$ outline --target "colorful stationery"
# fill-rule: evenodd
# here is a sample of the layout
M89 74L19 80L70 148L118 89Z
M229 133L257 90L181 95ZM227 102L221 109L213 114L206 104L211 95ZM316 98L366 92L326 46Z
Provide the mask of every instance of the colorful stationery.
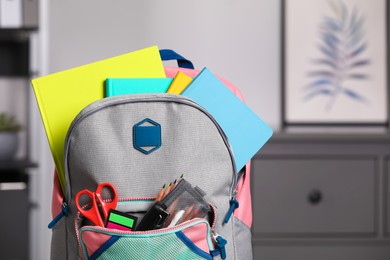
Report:
M172 82L167 91L167 93L176 94L180 95L189 84L190 84L192 80L193 79L182 72L179 71L176 75Z
M32 83L52 153L56 166L63 192L65 189L64 162L64 145L67 132L72 121L79 112L85 107L91 103L104 97L104 81L108 78L157 77L165 77L165 74L159 51L157 46L148 48L103 60L56 73L34 79Z
M272 129L267 125L245 104L233 93L215 76L205 67L201 72L190 84L184 91L182 95L190 98L206 109L216 120L225 132L232 147L235 158L237 172L241 170L245 165L258 151L268 140L272 135Z
M165 93L172 82L173 78L108 78L105 83L106 87L106 97L121 95L128 94L138 94L145 93L143 94L152 93Z

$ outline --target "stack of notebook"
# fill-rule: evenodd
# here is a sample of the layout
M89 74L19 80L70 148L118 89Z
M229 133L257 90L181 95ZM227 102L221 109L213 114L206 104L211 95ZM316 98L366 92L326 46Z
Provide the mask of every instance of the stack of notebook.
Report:
M193 100L208 111L216 120L222 128L228 138L233 149L237 171L243 168L246 164L268 140L272 134L272 129L268 126L245 104L234 94L214 75L206 67L193 79L182 72L178 72L174 78L166 78L158 47L155 46L141 50L78 67L35 79L32 82L47 135L58 173L61 186L64 190L65 179L64 174L64 145L67 131L72 121L82 109L93 102L106 97L128 94L166 93L182 95Z

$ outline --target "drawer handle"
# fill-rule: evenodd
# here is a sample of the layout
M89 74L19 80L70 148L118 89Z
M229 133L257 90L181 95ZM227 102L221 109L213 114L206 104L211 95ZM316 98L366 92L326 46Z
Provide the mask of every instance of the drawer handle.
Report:
M315 189L311 191L310 192L308 196L308 200L310 204L315 205L319 204L322 200L323 196L320 190L316 189Z

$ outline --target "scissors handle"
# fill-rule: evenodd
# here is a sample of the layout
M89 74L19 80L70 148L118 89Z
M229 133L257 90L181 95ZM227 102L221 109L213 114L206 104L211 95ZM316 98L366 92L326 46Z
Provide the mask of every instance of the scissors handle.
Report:
M86 189L82 190L82 191L78 192L75 198L75 203L77 208L82 215L87 218L91 221L96 225L104 227L104 222L101 217L99 211L95 196L95 193L90 191ZM82 196L86 196L90 199L91 203L91 206L87 208L86 205L82 206L80 204L80 197Z
M117 191L114 185L110 183L106 182L98 185L98 186L95 193L97 199L101 206L105 221L108 217L108 216L110 209L115 209L117 205L118 201L118 198ZM101 192L102 194L103 189L109 189L111 193L111 197L109 199L105 199L103 198Z

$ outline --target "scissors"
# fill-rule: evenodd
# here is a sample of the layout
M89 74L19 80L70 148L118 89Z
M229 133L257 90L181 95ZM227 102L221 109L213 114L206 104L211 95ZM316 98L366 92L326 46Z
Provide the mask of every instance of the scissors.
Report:
M75 203L78 209L83 216L87 218L91 221L96 225L104 227L105 220L107 219L110 209L115 209L117 205L118 201L118 197L116 189L113 184L106 182L98 185L98 186L95 192L91 192L91 191L87 189L81 190L83 191L78 192L75 198ZM91 201L91 207L80 206L80 196L87 196ZM101 193L103 189L109 189L113 197L108 199L103 199L103 198ZM103 214L103 219L100 212L104 213Z

